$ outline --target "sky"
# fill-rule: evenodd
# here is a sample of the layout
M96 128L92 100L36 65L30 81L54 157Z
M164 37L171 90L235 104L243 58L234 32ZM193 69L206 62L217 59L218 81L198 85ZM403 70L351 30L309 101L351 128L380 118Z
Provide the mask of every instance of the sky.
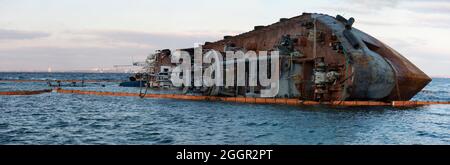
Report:
M141 61L155 50L166 48L178 48L191 47L196 43L219 40L225 35L235 35L251 30L257 25L267 25L276 22L281 18L288 18L300 15L304 12L328 14L334 16L338 14L356 19L355 27L379 39L398 51L429 75L450 77L450 0L444 0L303 0L150 0L0 0L0 71L46 71L50 67L55 71L91 70L98 68L110 68L114 65L130 64L135 61Z

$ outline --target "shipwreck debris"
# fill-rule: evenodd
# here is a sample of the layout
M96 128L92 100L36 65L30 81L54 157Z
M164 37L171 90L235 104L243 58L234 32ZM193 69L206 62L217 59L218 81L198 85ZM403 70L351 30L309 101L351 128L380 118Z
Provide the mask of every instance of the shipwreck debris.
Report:
M273 24L265 26L255 26L253 30L236 36L225 35L222 40L214 42L207 42L202 46L203 51L214 50L220 52L225 59L226 51L271 51L275 50L280 52L280 88L276 98L287 98L316 101L392 101L396 100L405 101L409 100L432 80L427 75L399 53L375 38L352 26L358 22L353 18L348 19L339 15L335 17L323 14L305 13L289 19L283 18ZM254 87L248 86L222 87L197 87L183 88L185 93L200 92L207 96L252 97L260 92L261 86ZM162 83L157 78L164 66L171 70L174 66L167 60L172 53L168 50L162 50L153 55L153 59L147 73L154 76L148 80L149 86L160 87ZM194 48L180 49L188 52L194 60ZM246 78L248 78L249 71L245 71ZM231 62L224 61L224 65ZM192 79L192 84L196 83Z

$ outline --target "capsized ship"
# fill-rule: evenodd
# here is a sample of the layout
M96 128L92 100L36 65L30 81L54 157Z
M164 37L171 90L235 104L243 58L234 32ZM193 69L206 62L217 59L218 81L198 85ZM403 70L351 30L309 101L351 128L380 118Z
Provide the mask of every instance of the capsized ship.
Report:
M255 26L254 30L235 36L225 36L222 40L214 42L205 42L202 49L220 51L224 56L226 51L280 51L280 88L277 97L282 98L297 98L301 100L332 101L347 100L398 101L409 100L426 86L432 80L426 74L395 50L373 37L353 27L355 19L351 18L347 19L339 15L334 17L328 15L311 13L306 13L289 19L283 18L271 25L265 26ZM192 92L200 92L204 95L215 96L254 97L262 88L245 86L243 87L220 87L184 88L185 93ZM162 72L169 72L175 66L169 62L171 51L166 49L151 55L154 59L151 63L148 75L155 75L148 78L149 84L154 87L163 82L159 77ZM193 56L194 48L180 49L189 52Z

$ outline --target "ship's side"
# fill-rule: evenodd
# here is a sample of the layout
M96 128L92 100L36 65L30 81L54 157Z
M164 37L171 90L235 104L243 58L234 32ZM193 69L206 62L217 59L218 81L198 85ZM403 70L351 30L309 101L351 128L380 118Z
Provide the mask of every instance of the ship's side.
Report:
M354 18L346 19L340 16L334 17L327 15L305 13L299 16L288 19L281 18L279 22L266 26L256 26L252 31L235 36L225 36L223 40L215 42L206 42L203 46L203 50L215 50L220 52L225 56L225 51L256 51L280 51L280 88L277 97L288 98L296 98L304 100L336 101L343 100L377 100L381 101L402 100L409 100L432 80L429 77L399 53L371 36L353 27ZM245 86L243 87L214 87L202 90L205 95L252 96L262 88Z

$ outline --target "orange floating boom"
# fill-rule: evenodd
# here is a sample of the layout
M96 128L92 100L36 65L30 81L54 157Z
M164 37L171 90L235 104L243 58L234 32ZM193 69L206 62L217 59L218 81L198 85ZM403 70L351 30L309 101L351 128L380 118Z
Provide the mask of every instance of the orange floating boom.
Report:
M343 106L382 106L405 107L412 107L428 105L441 104L450 104L450 102L422 101L394 101L390 102L370 101L333 101L329 102L307 101L300 100L296 99L276 98L263 98L241 97L229 97L207 96L182 95L176 94L147 94L144 98L158 98L175 99L184 100L207 101L215 101L234 102L238 103L259 104L276 104L297 106L304 105L320 105ZM102 92L96 91L74 90L68 90L57 88L59 89L55 89L57 93L89 95L108 96L133 97L139 97L139 93L115 92ZM46 90L28 91L0 91L0 95L33 95L52 92L52 90L47 89Z
M18 82L16 83L25 82L49 82L47 81L56 82L84 82L88 83L99 82L123 82L123 80L0 80L0 82Z
M46 89L46 90L30 91L0 91L0 95L35 95L39 94L52 92L52 90L50 89Z
M383 106L406 107L411 107L428 105L439 104L450 104L450 102L441 102L419 101L394 101L390 102L368 101L334 101L328 102L306 101L296 99L276 98L262 98L240 97L229 97L207 96L182 95L176 94L148 94L143 97L146 98L158 98L177 99L181 100L212 101L237 102L236 103L263 104L276 104L297 106L306 105L319 105L342 106ZM101 92L95 91L73 90L60 89L60 88L55 91L59 93L72 94L97 95L100 96L126 96L139 97L139 93L113 92Z

